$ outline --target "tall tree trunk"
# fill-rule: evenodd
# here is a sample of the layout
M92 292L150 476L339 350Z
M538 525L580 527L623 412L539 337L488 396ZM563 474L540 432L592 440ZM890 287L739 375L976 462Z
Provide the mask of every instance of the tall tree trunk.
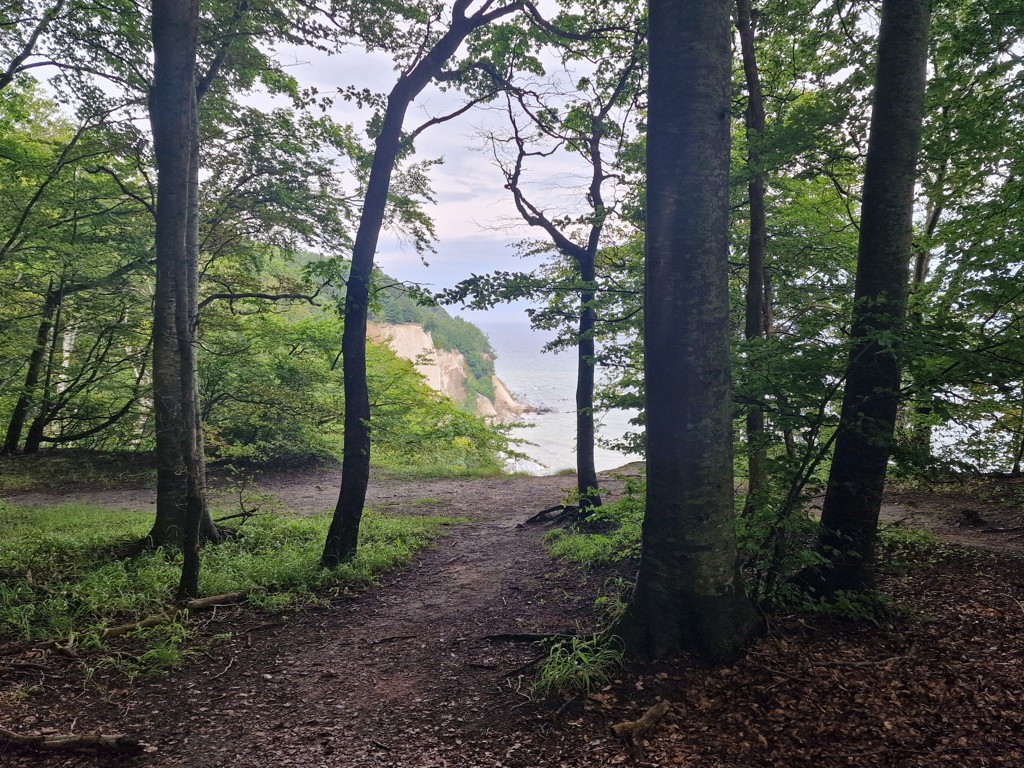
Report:
M917 160L921 141L925 86L930 4L927 0L883 0L875 85L863 195L850 353L839 428L823 507L819 545L832 566L824 574L823 592L869 588L879 513L899 401L901 371L897 344L906 316L909 269L912 252L912 222Z
M36 390L42 373L44 360L47 355L54 317L60 300L60 293L54 286L54 282L51 278L43 303L35 344L29 357L24 384L10 418L3 446L2 453L10 455L17 453L20 447L21 438L33 401L36 397Z
M757 624L740 579L734 527L728 307L728 244L730 113L730 0L651 0L645 279L645 377L647 428L647 490L641 558L635 594L619 629L631 656L661 656L685 650L713 662L738 654Z
M596 348L594 337L596 314L592 304L595 297L594 290L583 290L580 299L579 335L577 347L576 431L577 473L577 490L580 508L593 508L601 506L601 500L595 462L595 447L596 435L594 411L595 365ZM585 285L595 285L596 275L594 254L588 253L589 257L577 261L581 277Z
M749 205L748 272L745 300L745 338L749 340L767 336L767 282L765 278L766 228L764 180L760 162L760 143L766 124L763 95L756 57L755 40L750 0L736 0L737 12L736 24L741 45L741 51L748 96L745 118L747 140L748 190ZM752 513L763 494L767 481L765 464L767 453L764 413L764 398L758 395L757 402L751 405L746 416L748 487L744 507L744 514Z
M188 302L190 317L190 332L193 345L198 341L199 272L200 172L200 143L198 117L199 98L197 94L191 129L188 203L189 207L186 240ZM201 507L199 513L199 535L201 541L220 542L221 536L209 512L207 501L207 471L205 461L205 447L200 400L198 375L192 375L193 436L195 459L195 475L198 486L196 496ZM198 361L194 365L198 373Z
M1016 442L1011 470L1011 475L1016 476L1021 476L1022 464L1024 461L1024 386L1021 387L1021 396L1020 407L1018 415L1018 428L1016 431Z
M153 375L157 433L158 482L157 517L151 536L157 545L186 546L198 521L198 512L203 506L195 447L195 366L193 340L195 308L191 306L187 243L192 138L195 118L195 77L198 17L197 0L154 0L153 9L154 81L150 96L150 111L158 178L156 225L157 281L154 312L154 356ZM192 573L185 567L180 592L195 592Z
M439 73L470 32L518 9L518 5L512 4L488 11L489 6L467 18L466 12L472 0L455 0L450 26L415 65L401 75L388 97L380 132L375 143L375 150L352 254L351 268L346 289L342 351L345 406L342 475L339 498L321 557L321 565L331 567L352 558L356 553L359 529L369 479L371 452L370 408L366 374L366 330L369 292L375 252L386 209L391 178L402 144L402 128L408 106Z
M910 419L909 439L911 451L915 461L921 468L926 468L932 461L932 426L929 420L933 410L932 404L934 396L930 382L912 381L911 398L914 403L914 414L916 418ZM922 237L923 243L915 249L911 283L911 294L924 288L929 275L930 263L932 255L929 242L934 235L944 210L942 203L933 201L928 205ZM910 320L912 329L923 329L924 319L922 311L913 312ZM945 162L938 172L937 186L941 186L945 177L946 167Z
M342 479L338 500L321 559L323 566L332 567L354 556L358 543L358 535L370 470L370 409L366 370L366 326L373 261L386 207L391 177L400 148L402 126L406 110L416 93L407 94L401 80L389 97L383 125L377 140L361 217L353 250L351 267L346 286L342 351L345 404Z

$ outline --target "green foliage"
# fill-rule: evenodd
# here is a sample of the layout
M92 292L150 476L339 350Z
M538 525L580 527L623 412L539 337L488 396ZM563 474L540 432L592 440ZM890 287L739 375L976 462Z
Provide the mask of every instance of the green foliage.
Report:
M151 455L142 453L86 451L66 449L58 451L49 451L39 454L22 456L0 457L0 491L25 491L39 489L53 489L57 482L62 486L74 486L79 485L97 488L148 487L155 485L156 477Z
M547 658L542 662L537 679L533 683L533 689L543 696L571 696L591 693L611 683L615 674L623 666L624 654L622 643L617 637L600 634L588 638L574 637L557 641L551 647Z
M787 585L776 594L775 608L779 610L788 610L852 621L878 622L899 617L910 618L910 614L890 597L877 592L838 591L828 598L814 598L792 585Z
M0 582L0 640L37 642L54 640L92 646L103 645L100 635L106 627L137 621L166 610L179 580L180 557L157 549L134 557L122 556L132 542L141 541L152 522L149 514L72 505L48 508L24 508L0 502L0 522L6 533L0 547L4 578ZM247 590L255 607L277 611L316 599L313 591L329 587L346 589L370 583L383 571L408 563L416 552L437 535L439 527L455 521L447 518L385 517L371 511L364 516L358 557L332 571L318 567L319 556L330 520L329 514L300 518L266 514L259 515L225 543L204 549L202 588L207 595ZM148 631L132 639L144 649L145 666L176 660L184 633L172 628Z
M879 544L878 559L889 567L902 568L911 568L935 564L950 554L954 549L930 532L906 528L896 523L885 523L879 526Z

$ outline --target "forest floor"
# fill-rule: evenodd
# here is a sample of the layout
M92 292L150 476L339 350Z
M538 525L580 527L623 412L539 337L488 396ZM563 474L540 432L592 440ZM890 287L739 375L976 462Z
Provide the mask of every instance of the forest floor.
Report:
M357 595L332 598L329 604L284 616L265 616L244 608L221 609L200 619L200 650L170 674L129 682L111 673L82 674L82 660L32 652L0 658L0 726L24 733L124 733L145 743L147 751L135 756L91 752L46 754L0 746L0 764L8 768L74 766L198 767L552 768L626 765L752 768L756 766L1024 766L1024 483L991 479L967 488L888 493L883 516L908 528L927 529L953 545L911 565L892 563L884 567L879 588L896 606L891 618L859 621L815 614L770 617L765 634L735 666L704 670L686 659L625 669L611 686L570 700L539 699L530 689L539 636L593 631L601 621L593 603L618 573L583 569L554 561L543 550L544 528L520 525L532 513L559 503L574 480L565 476L418 481L382 478L371 483L369 502L384 513L463 516L468 519L410 566ZM322 470L264 477L259 487L297 513L321 512L335 503L337 472ZM153 499L145 490L66 488L10 496L17 505L80 502L145 510ZM661 698L672 706L639 746L628 746L610 732L611 724L638 718ZM602 476L612 496L631 469Z

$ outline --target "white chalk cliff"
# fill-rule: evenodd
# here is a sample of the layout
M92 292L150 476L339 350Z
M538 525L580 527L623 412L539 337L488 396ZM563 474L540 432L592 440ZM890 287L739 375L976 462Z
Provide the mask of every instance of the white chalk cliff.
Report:
M410 323L396 324L369 322L367 326L367 337L374 342L387 344L399 357L412 361L417 371L423 376L430 387L460 404L467 400L466 382L470 374L468 365L462 352L437 349L429 332L419 325ZM479 393L475 395L475 414L499 422L514 421L529 409L518 403L497 376L492 376L495 396L493 401Z

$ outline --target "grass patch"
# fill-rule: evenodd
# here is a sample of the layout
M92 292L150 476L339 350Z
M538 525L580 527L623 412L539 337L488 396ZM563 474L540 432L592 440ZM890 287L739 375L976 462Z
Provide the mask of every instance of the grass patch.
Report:
M21 508L0 502L0 527L6 532L0 547L0 641L72 641L81 646L100 646L100 635L106 627L140 620L165 610L175 592L180 572L180 555L157 550L137 557L119 559L116 554L125 544L145 536L152 522L151 514L106 510L81 504L38 509ZM382 572L410 562L416 551L427 545L452 518L386 517L369 510L363 516L358 556L352 561L329 571L318 565L330 518L328 514L313 517L259 516L247 522L235 538L204 550L201 587L204 594L251 591L250 603L268 611L282 611L316 599L315 590L331 587L346 588L369 584ZM157 666L177 661L184 636L172 628L146 631L139 636L144 651Z
M438 463L403 463L399 457L392 460L379 459L372 470L382 476L402 479L491 478L512 476L504 472L502 464L460 465L442 462Z
M574 637L558 641L550 648L548 657L543 661L533 687L541 696L568 696L592 693L611 683L615 673L623 666L624 654L621 640L603 634L589 637Z
M0 457L0 492L24 492L36 490L48 490L58 487L79 487L84 486L106 488L131 487L150 487L154 485L156 476L155 461L152 454L127 452L106 452L71 449L56 449L25 456Z
M553 556L592 567L631 559L639 556L644 506L644 499L641 484L627 485L627 495L623 498L598 508L581 524L566 530L555 530L546 535L546 541L550 552Z

